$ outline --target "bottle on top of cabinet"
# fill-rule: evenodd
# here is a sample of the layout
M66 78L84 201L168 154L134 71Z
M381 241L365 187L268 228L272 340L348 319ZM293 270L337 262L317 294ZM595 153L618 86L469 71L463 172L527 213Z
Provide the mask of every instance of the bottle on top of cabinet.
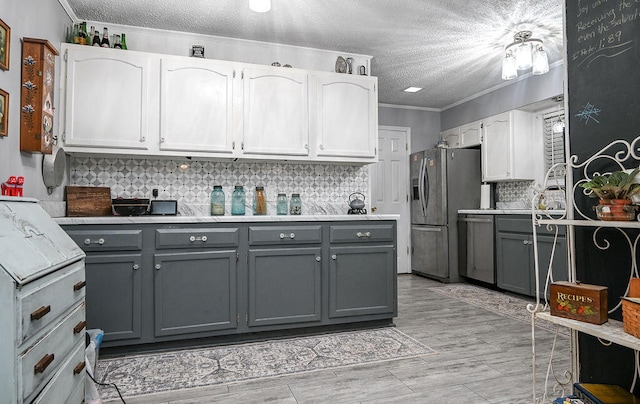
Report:
M264 188L263 186L256 186L255 194L254 199L254 215L266 215L267 211L266 200Z
M221 185L216 185L213 190L211 194L211 214L216 216L220 215L224 215L225 209L225 196Z
M231 215L244 215L245 213L246 195L242 185L236 185L232 194L232 198Z
M101 42L101 47L110 48L110 44L108 31L107 27L104 27L103 32L103 36Z

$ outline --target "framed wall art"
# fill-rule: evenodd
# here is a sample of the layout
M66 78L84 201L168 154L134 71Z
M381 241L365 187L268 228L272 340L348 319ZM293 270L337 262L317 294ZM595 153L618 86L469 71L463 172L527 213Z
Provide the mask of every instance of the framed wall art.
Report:
M8 136L8 118L9 98L9 94L0 88L0 136Z
M10 48L10 28L5 22L0 19L0 69L5 70L9 70Z

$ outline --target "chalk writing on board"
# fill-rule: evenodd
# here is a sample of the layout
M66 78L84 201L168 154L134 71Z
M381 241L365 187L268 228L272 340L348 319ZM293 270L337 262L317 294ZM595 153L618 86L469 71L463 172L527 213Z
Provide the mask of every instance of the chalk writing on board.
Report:
M633 47L633 41L627 41L627 42L609 47L604 47L596 50L591 53L583 60L578 63L577 66L582 66L585 62L588 68L591 63L599 58L613 58L629 50Z
M597 108L589 102L585 105L581 107L583 108L579 113L575 115L580 118L581 121L584 120L585 125L589 123L590 119L597 123L600 123L598 119L595 118L596 115L597 117L602 110Z

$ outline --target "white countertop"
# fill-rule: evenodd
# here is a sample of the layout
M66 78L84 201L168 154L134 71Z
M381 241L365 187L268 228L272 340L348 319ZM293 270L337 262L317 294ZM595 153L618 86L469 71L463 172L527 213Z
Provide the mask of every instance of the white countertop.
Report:
M506 214L523 215L531 215L531 210L523 209L466 209L462 210L458 210L458 214L481 214L502 215ZM536 210L536 214L546 214L556 216L561 216L565 214L566 210Z
M348 215L344 214L342 215L273 215L255 216L251 215L245 216L233 216L229 215L221 216L157 216L153 215L139 216L108 216L86 217L65 217L53 218L60 225L108 224L147 224L170 223L243 223L266 222L303 222L326 221L349 221L382 220L398 220L401 216L388 214Z

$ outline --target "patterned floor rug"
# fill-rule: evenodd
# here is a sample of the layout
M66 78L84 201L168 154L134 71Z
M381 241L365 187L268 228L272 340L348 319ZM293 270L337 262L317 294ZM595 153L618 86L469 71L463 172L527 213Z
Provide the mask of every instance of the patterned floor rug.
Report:
M255 379L332 368L434 354L435 351L394 328L389 327L377 329L343 332L260 342L157 353L132 355L120 358L99 359L96 371L98 381L115 383L125 397ZM114 388L101 387L99 391L103 399L118 398Z
M452 284L450 285L430 288L430 290L465 302L495 313L517 320L529 323L531 322L531 313L526 309L527 305L533 303L533 299L529 300L474 285L464 284ZM566 327L558 326L547 321L543 320L536 320L536 325L546 330L555 332L557 328L559 335L569 335L569 331Z

